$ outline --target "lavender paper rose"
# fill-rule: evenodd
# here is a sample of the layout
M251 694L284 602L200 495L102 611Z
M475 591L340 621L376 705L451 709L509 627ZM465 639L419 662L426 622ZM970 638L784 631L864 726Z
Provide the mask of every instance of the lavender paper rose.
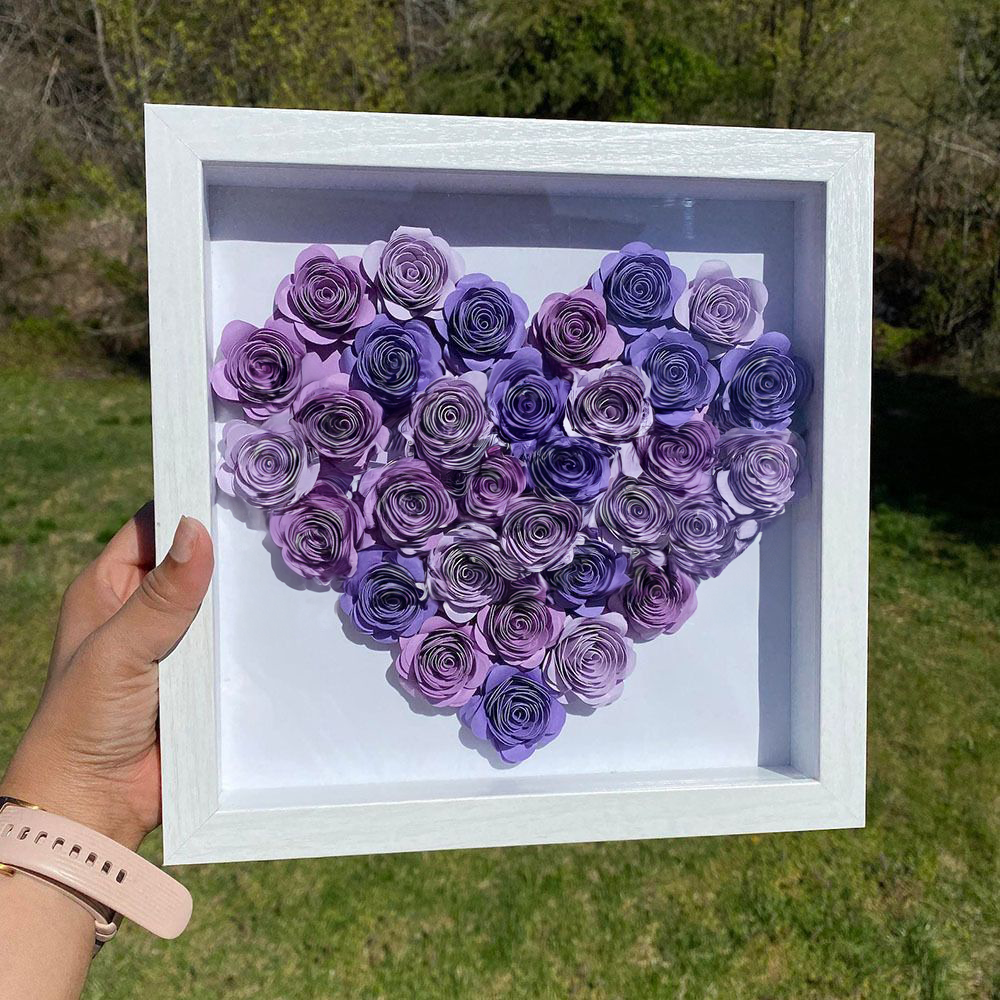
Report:
M362 269L375 289L378 299L387 313L398 321L438 313L464 273L464 261L445 241L426 228L401 226L394 231L388 241L375 241L367 247L362 256Z
M610 612L594 617L568 619L557 642L548 652L543 668L543 676L563 702L577 701L589 706L602 706L614 702L622 693L624 680L635 667L635 652L631 641L627 636L627 623L620 614Z
M517 763L526 759L536 750L552 741L560 732L565 721L565 710L543 681L540 670L522 671L516 667L500 664L491 669L481 691L476 693L459 712L459 718L478 739L489 742L503 760L509 763Z
M643 334L628 347L628 360L634 366L642 369L650 380L650 397L657 421L671 425L683 424L710 403L720 383L720 373L709 360L706 348L684 331L657 331Z
M469 621L480 609L501 599L506 593L509 583L519 572L499 546L496 534L490 527L474 524L460 524L445 534L428 556L428 580L431 593L440 601L447 616L454 621L462 623Z
M576 503L560 500L548 500L531 496L523 496L510 504L504 517L500 533L500 546L523 573L536 573L563 565L572 559L575 545L581 541L582 513Z
M740 526L736 521L732 512L716 492L713 490L689 497L680 502L670 523L668 536L669 558L678 569L697 579L717 576L745 548L745 540L740 537Z
M580 504L589 503L607 488L610 475L610 454L606 447L587 438L554 434L545 440L536 443L526 461L528 482L537 495L548 498L570 500Z
M565 612L549 605L529 588L514 591L501 603L493 603L479 611L476 618L475 629L481 645L490 650L495 660L527 670L533 669L541 663L547 648L553 644L561 631L566 617Z
M616 360L621 356L624 344L617 330L608 321L604 299L590 288L581 288L567 294L559 293L551 294L544 299L532 322L532 333L534 340L551 363L558 369L595 366Z
M526 303L505 284L480 273L466 275L458 281L455 289L444 302L442 318L436 323L438 333L445 345L445 358L450 368L459 374L467 370L487 370L498 360L513 353L525 343L528 309Z
M635 478L623 475L618 477L597 502L591 520L604 538L632 547L655 548L663 545L674 512L674 504L667 493L654 483L641 477Z
M796 484L803 467L804 446L798 436L787 430L758 430L737 428L725 433L719 444L719 468L715 481L719 494L739 517L767 520L778 516L796 493Z
M315 244L302 251L296 259L293 273L282 280L276 292L274 306L276 315L289 321L304 340L320 346L336 345L349 338L355 331L371 322L375 316L375 307L368 294L367 284L361 270L361 258L354 256L339 257L330 247Z
M279 549L286 565L298 575L325 585L354 572L357 561L357 550L361 542L364 525L363 517L354 502L331 484L320 481L311 491L286 510L272 512L267 520L270 538Z
M423 561L417 557L407 557L393 550L369 547L358 554L356 569L346 581L340 604L341 608L359 630L379 642L388 643L414 635L425 621L437 613L437 602L427 596Z
M412 694L420 696L436 707L459 707L468 703L485 679L490 668L490 660L485 651L478 646L471 625L458 626L444 618L433 617L426 620L414 636L400 638L400 650L395 665L397 673L404 688Z
M761 428L788 426L796 409L809 397L812 385L811 373L803 360L790 354L790 340L780 332L764 333L748 348L735 348L723 356L720 362L720 370L725 383L720 405L734 425Z
M696 419L677 426L656 423L650 433L635 444L641 467L648 478L673 494L699 493L709 488L712 482L712 472L716 462L719 433L710 421Z
M618 251L605 256L598 271L590 278L590 287L605 298L609 318L624 335L631 337L639 336L647 330L667 324L673 316L675 304L686 286L686 278L682 270L671 264L666 253L643 242L631 242Z
M565 423L567 433L580 435L608 445L619 445L645 434L653 420L652 410L648 395L648 381L639 370L626 365L614 364L599 370L575 373L573 385L567 403Z
M663 633L674 634L691 616L697 607L696 584L693 579L676 568L669 560L661 568L648 558L638 557L630 566L631 580L622 590L612 597L609 608L620 613L628 624L629 634L639 641L649 640Z
M556 606L586 617L593 617L603 613L610 597L628 582L628 557L625 553L617 552L590 531L586 539L574 549L573 561L546 574L550 587L549 597Z
M530 448L532 442L547 435L562 417L570 386L566 379L545 375L542 354L535 347L523 347L509 359L497 363L491 371L487 387L487 402L490 416L500 433L511 443L512 451L519 455Z
M464 479L461 497L461 505L465 513L474 520L489 525L498 524L512 501L522 494L526 485L526 475L524 467L519 459L495 444L487 449L478 467Z
M446 376L433 382L416 399L409 415L400 426L401 433L411 443L414 453L435 467L459 473L470 472L477 467L489 443L490 424L485 403L486 376L480 372L468 372L461 377Z
M760 281L750 278L736 278L728 265L720 261L706 261L700 267L694 278L678 299L674 313L677 322L694 334L723 349L752 343L763 333L763 312L768 300L767 288Z

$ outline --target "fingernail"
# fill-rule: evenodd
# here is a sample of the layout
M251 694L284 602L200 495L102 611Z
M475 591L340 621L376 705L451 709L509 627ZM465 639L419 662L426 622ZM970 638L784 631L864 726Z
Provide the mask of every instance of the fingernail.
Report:
M182 516L179 522L168 554L176 563L186 563L193 554L198 535L195 520L186 516Z

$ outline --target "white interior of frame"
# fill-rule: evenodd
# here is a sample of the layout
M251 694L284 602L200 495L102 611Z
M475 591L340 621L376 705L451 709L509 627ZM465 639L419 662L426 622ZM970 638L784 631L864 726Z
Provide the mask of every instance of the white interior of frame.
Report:
M213 524L218 553L216 667L219 690L220 786L227 805L382 801L448 795L487 795L564 789L569 779L631 788L648 780L712 783L758 771L763 781L775 770L815 777L818 752L818 650L819 414L818 392L807 413L813 490L718 578L700 585L698 610L678 634L638 645L638 664L618 701L587 716L571 714L559 739L513 769L472 747L454 715L416 706L395 684L390 653L347 633L333 594L298 587L266 545L263 520L217 501ZM214 358L221 329L230 318L261 321L269 314L273 290L302 247L317 241L354 253L401 224L428 226L461 251L469 271L483 270L509 283L534 309L547 292L583 285L605 253L637 239L665 248L690 276L704 259L726 259L737 274L764 278L770 293L765 327L786 331L822 381L823 223L820 193L807 185L625 178L210 165L206 169L210 354Z

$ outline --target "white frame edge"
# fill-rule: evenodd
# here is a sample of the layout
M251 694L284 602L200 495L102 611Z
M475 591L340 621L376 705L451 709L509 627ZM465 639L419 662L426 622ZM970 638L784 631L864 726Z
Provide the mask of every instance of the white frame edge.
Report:
M821 720L818 758L807 746L797 752L793 726L793 768L721 771L711 779L647 775L630 783L568 782L566 791L452 797L437 795L373 803L295 804L259 810L221 796L219 773L219 698L214 669L216 625L211 595L184 639L160 667L164 856L167 864L541 843L765 832L864 825L867 642L868 494L874 139L870 134L631 124L595 123L149 105L145 106L150 318L157 550L166 551L177 519L185 513L212 524L206 270L205 164L383 167L815 182L825 187L824 396L838 403L823 409L822 479L836 484L836 502L822 505L816 593L802 597L819 617L819 689L808 693Z

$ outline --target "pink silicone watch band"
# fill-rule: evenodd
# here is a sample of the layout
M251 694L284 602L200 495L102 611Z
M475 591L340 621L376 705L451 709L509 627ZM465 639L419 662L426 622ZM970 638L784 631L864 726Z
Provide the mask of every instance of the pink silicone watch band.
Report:
M0 802L0 863L54 882L93 900L133 921L158 937L169 939L177 937L187 926L192 912L192 899L186 888L149 862L107 837L77 823L28 806Z

